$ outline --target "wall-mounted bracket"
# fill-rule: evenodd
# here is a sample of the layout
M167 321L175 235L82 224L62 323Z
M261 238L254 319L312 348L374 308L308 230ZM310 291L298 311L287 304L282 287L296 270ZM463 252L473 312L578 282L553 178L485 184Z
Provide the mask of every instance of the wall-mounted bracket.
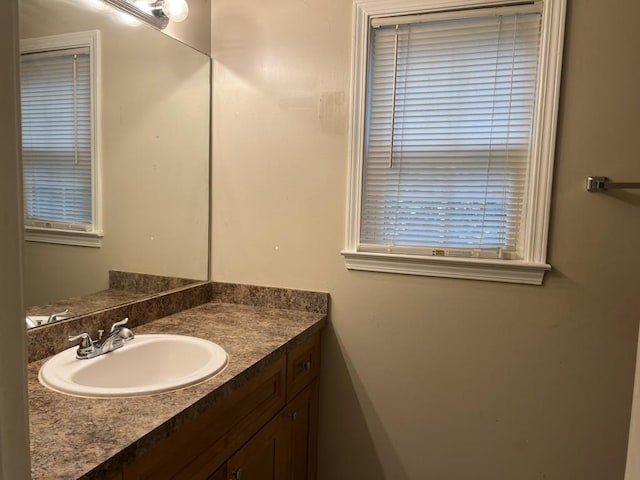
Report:
M587 183L586 187L587 191L592 192L604 192L611 189L640 189L640 182L611 182L607 177L597 176L589 176L587 179Z

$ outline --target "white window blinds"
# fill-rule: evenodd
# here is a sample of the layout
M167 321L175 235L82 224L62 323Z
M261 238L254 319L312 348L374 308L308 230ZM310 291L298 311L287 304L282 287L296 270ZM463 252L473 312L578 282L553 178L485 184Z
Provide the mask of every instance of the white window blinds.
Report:
M440 14L381 21L370 29L371 47L368 65L367 102L359 250L434 255L509 258L519 258L521 220L524 212L536 92L541 16L529 8L523 13L504 10L458 12L445 18Z
M21 55L22 141L23 145L25 225L63 230L89 231L92 227L92 129L90 56L88 47Z

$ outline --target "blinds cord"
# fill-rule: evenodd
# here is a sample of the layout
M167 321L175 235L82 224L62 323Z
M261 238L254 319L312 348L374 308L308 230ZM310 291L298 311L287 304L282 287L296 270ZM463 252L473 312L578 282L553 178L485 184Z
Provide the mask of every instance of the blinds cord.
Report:
M397 74L397 68L399 44L399 25L395 25L394 57L393 73L392 92L391 117L390 145L389 148L389 168L393 168L394 141L395 141L394 135L395 125L396 96Z
M78 116L77 107L77 55L74 54L73 59L73 112L74 134L74 162L77 166L78 162L78 127L77 114Z

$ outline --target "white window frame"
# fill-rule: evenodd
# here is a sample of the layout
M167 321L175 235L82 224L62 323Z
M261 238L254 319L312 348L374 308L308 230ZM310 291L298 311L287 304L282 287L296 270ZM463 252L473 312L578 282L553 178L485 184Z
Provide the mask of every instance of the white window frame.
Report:
M101 132L101 104L100 97L101 61L100 34L99 30L94 30L41 37L30 38L21 40L20 45L21 54L83 47L88 47L90 52L91 98L92 136L92 225L90 231L77 231L25 225L24 239L28 241L91 247L101 247L104 234L102 222L102 172L100 142Z
M552 268L546 261L547 243L561 69L565 19L566 0L542 0L541 49L529 181L527 208L523 215L523 260L509 260L431 256L359 251L361 202L363 197L364 149L367 79L370 21L375 18L515 4L512 0L353 0L353 29L350 120L350 154L348 180L346 246L342 252L348 269L407 274L541 285L546 271Z

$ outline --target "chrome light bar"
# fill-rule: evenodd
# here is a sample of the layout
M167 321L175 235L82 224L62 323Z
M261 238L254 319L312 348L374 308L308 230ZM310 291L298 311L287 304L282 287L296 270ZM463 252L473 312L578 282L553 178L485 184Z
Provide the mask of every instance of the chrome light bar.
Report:
M168 26L169 18L161 14L155 15L142 10L132 3L126 0L101 0L104 2L131 15L141 21L161 30Z

